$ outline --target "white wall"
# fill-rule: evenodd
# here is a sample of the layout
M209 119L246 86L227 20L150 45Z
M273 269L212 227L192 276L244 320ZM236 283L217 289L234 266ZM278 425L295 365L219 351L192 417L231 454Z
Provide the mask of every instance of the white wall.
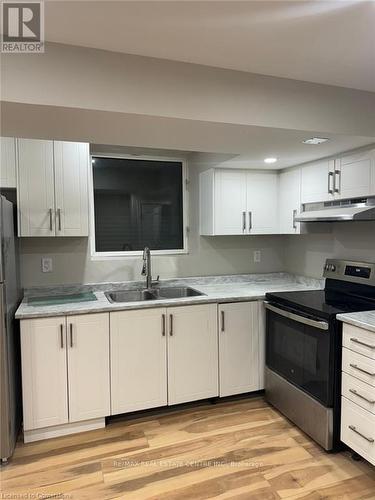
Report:
M318 278L322 276L323 266L326 258L337 258L342 259L375 262L375 222L345 222L330 224L333 232L325 234L310 234L294 236L289 236L285 238L285 262L284 269L290 272Z
M282 271L284 266L284 236L253 236L219 237L211 238L199 236L198 176L201 168L208 168L190 164L190 204L189 222L191 229L189 237L189 255L155 256L153 260L153 275L160 274L160 278L267 272ZM91 261L88 239L83 238L22 238L21 243L21 271L22 287L54 284L87 283L144 279L140 275L142 265L141 257L107 261ZM54 269L52 273L41 273L41 256L52 256ZM262 263L253 263L253 250L262 250Z

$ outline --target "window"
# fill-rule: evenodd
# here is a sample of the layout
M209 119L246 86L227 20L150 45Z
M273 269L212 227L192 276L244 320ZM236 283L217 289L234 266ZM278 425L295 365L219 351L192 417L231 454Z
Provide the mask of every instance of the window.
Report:
M185 170L183 161L179 160L98 156L92 155L93 204L93 242L94 256L122 256L141 252L146 245L152 250L162 253L186 253L184 211Z

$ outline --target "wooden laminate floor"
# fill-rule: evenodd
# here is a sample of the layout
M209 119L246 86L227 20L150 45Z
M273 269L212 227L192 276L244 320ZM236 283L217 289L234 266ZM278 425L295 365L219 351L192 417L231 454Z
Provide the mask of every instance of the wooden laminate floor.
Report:
M19 443L9 465L1 469L1 498L62 498L76 500L137 499L190 500L217 499L257 499L268 500L281 498L314 500L323 499L375 499L375 468L364 462L353 462L349 453L328 454L265 402L261 397L215 404L206 404L170 413L114 422L100 430L26 445Z

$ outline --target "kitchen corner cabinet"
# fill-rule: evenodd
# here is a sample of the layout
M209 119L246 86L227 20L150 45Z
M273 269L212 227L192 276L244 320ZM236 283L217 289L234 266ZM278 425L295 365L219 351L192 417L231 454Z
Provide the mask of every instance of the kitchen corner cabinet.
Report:
M222 397L259 390L262 382L261 372L261 368L259 364L259 306L257 301L251 302L244 302L220 304L218 309L219 319L219 355L220 377L220 396Z
M171 308L161 308L146 310L110 312L112 414L133 411L213 397L218 395L218 360L216 304L205 304L203 305L183 306Z
M88 184L89 150L89 144L58 141L49 141L29 139L18 139L18 178L17 182L18 192L19 226L19 236L88 236Z
M11 137L0 137L0 148L1 152L0 163L0 188L16 188L16 139Z
M296 169L282 171L279 175L279 230L280 234L300 234L301 230L300 224L294 220L301 209L301 168L294 168Z
M278 234L278 176L276 172L268 171L252 171L224 169L210 169L200 174L200 234L208 236L227 235Z
M109 351L109 315L105 313L84 315L21 320L21 342L24 430L27 431L107 416L110 412Z

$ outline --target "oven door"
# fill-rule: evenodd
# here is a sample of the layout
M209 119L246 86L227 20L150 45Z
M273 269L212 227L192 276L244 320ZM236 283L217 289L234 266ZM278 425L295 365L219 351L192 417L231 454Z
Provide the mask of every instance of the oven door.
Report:
M332 359L333 343L328 321L302 314L292 309L266 302L265 306L267 310L266 361L266 366L328 407L333 406L333 363Z

